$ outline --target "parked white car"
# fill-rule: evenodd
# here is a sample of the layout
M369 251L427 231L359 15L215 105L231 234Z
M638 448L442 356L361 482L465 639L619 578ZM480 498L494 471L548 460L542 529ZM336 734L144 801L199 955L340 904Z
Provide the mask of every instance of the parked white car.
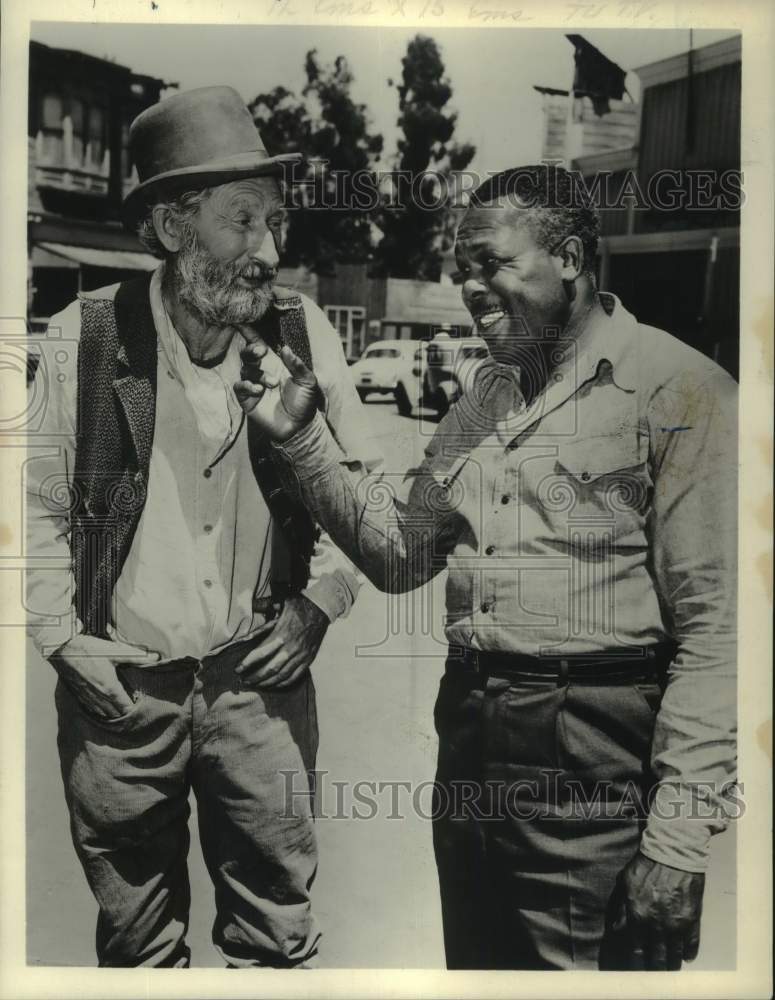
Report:
M444 334L438 334L430 343L427 352L423 386L424 404L435 409L439 417L443 417L451 405L459 399L465 386L469 384L475 370L483 359L489 358L489 351L483 339L477 336L471 336L460 338L452 338Z
M411 376L402 376L394 390L399 413L409 417L418 406L435 409L439 417L443 416L449 408L460 396L465 385L476 367L489 353L485 342L477 336L454 338L445 333L438 333L429 343L422 343L415 353Z
M400 415L409 417L419 407L423 405L423 377L425 370L429 341L418 342L412 358L412 365L404 370L398 380L394 392L397 408Z
M377 393L382 395L393 394L400 380L411 377L414 355L421 341L408 340L384 340L375 342L367 347L360 359L350 367L350 372L361 399L365 399L370 393Z

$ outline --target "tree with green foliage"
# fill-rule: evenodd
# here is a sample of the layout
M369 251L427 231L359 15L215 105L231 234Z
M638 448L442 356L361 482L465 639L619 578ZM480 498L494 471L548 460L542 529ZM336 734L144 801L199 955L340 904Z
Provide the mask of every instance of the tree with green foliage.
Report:
M273 154L301 151L307 158L307 165L297 178L302 182L296 190L298 206L290 212L283 262L293 266L304 264L320 274L330 272L336 263L365 263L370 260L373 248L371 214L352 206L351 178L356 172L375 169L383 148L383 137L371 131L371 122L365 105L356 103L351 96L352 74L344 56L339 56L332 66L321 65L315 49L307 53L304 66L306 82L300 99L284 87L277 87L269 93L258 95L249 107L269 149ZM335 199L350 207L334 210L314 206L331 205Z
M452 213L448 199L444 199L450 173L463 170L469 165L476 151L474 145L453 143L457 114L448 108L452 90L438 46L431 37L417 35L409 42L406 54L402 60L402 83L397 87L400 114L397 123L403 133L398 143L397 167L399 178L392 202L396 207L385 208L379 214L378 223L383 235L375 254L378 269L389 276L439 281L443 253L452 243Z

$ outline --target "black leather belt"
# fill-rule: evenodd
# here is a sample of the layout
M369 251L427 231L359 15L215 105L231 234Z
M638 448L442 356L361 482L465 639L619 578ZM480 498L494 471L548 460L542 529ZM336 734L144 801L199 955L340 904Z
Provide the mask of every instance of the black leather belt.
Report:
M474 674L484 681L489 677L511 679L539 683L555 683L558 687L570 683L602 686L619 684L623 685L650 681L662 684L668 667L675 655L676 647L674 643L664 643L641 648L617 649L593 654L541 657L512 653L500 653L464 649L456 656L451 650L446 672Z

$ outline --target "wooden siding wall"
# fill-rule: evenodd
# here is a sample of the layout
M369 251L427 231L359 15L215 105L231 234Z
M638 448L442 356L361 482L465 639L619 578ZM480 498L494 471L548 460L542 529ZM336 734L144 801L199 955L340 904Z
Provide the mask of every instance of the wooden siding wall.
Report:
M637 105L628 100L610 100L610 112L600 116L596 115L591 100L585 97L581 102L582 149L579 155L584 156L630 147L636 141L637 119Z
M601 206L600 213L601 236L613 236L628 234L630 212L627 205L606 208ZM627 171L614 171L607 180L606 186L614 199L622 189ZM587 178L590 185L593 179Z
M569 96L543 95L544 107L544 130L541 156L545 159L559 159L565 161L569 155L573 157L590 155L631 146L636 141L637 121L637 106L628 100L610 100L611 111L601 117L595 114L591 100L587 97L576 101L576 109L581 111L580 121L569 122ZM569 150L566 143L570 127L574 132L572 142L576 140L580 130L580 147Z
M690 86L687 77L646 88L642 100L643 105L639 157L638 180L643 189L655 172L664 169L678 170L695 169L723 171L740 168L741 76L741 63L736 62L694 75L691 85L693 128L693 143L690 139L688 108ZM713 212L685 211L657 212L636 212L636 231L645 232L663 228L700 228L710 226L733 226L739 224L739 213L735 211Z
M566 141L568 110L568 97L553 95L543 95L544 131L542 145L542 159L565 160L566 156Z
M351 265L337 264L335 275L318 275L318 303L321 307L330 306L360 306L366 309L366 321L381 320L385 315L386 280L368 278L366 265Z

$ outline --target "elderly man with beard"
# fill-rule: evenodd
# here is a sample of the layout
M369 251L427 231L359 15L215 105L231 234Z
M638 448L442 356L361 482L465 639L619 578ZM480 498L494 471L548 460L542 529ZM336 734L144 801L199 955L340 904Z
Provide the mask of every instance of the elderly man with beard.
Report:
M287 349L283 350L289 375L278 389L271 380L244 381L236 388L251 419L278 441L277 461L321 523L378 587L391 592L409 591L448 566L446 629L451 648L434 715L440 740L434 830L448 965L453 968L594 969L677 969L697 955L709 836L725 826L735 765L736 457L736 386L731 378L707 358L660 330L640 324L613 295L595 290L598 216L568 172L543 165L500 173L477 190L457 233L456 250L464 301L492 352L436 432L421 468L411 471L393 504L385 503L387 484L368 490L314 409L315 376ZM265 350L258 342L250 348L258 361Z
M218 86L175 95L142 113L132 125L130 143L140 182L124 204L125 221L163 262L149 277L88 293L55 317L39 373L48 395L40 441L51 438L49 454L30 463L28 490L30 632L58 673L59 751L75 847L99 907L96 944L102 966L187 966L189 791L196 794L202 849L215 889L214 943L230 967L266 965L286 968L313 965L320 934L309 905L317 857L311 807L289 812L284 797L288 772L306 781L315 764L317 729L314 688L309 670L331 621L348 612L359 586L355 569L317 529L301 505L283 493L267 455L268 443L245 418L232 388L241 375L241 352L256 330L306 356L323 389L317 401L336 440L368 464L378 460L362 437L365 421L336 333L313 302L275 286L284 210L277 173L294 157L269 157L245 105L232 89Z

